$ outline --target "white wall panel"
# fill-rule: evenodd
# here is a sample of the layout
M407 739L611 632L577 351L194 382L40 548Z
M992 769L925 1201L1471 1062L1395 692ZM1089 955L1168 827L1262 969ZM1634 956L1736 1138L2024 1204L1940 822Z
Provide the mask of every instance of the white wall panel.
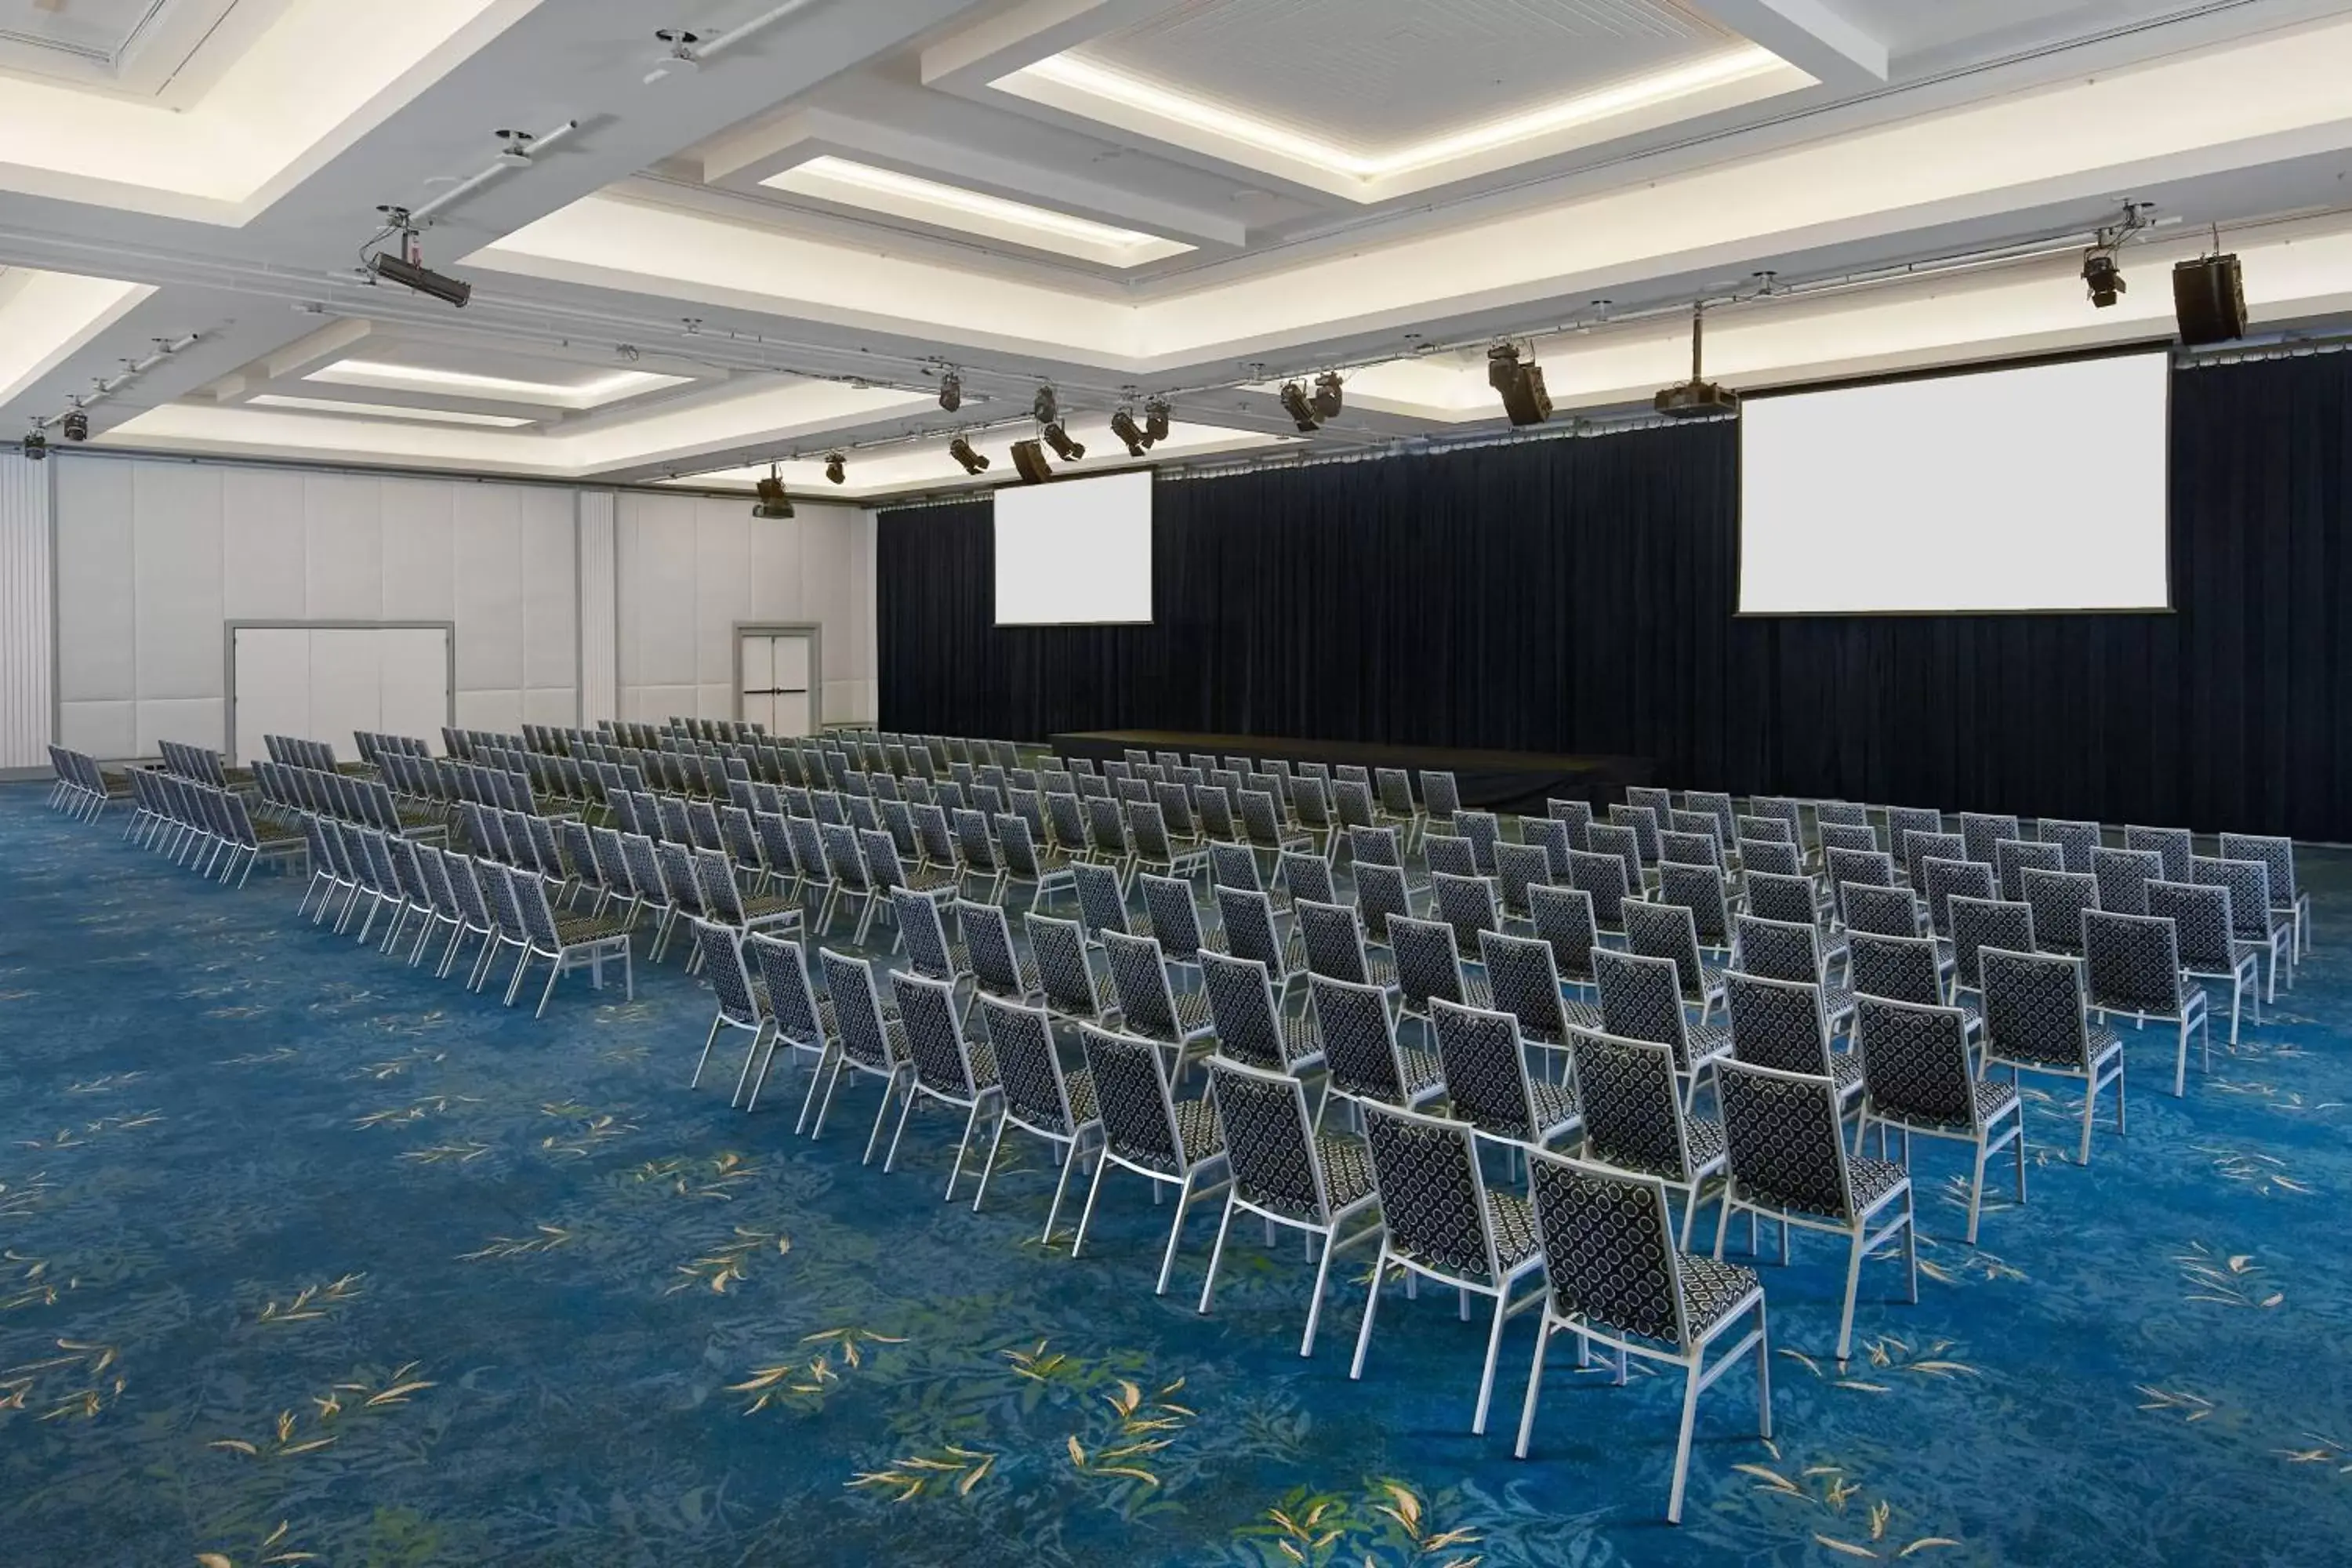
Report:
M341 635L371 637L375 644L379 698L377 717L372 728L381 732L438 739L439 729L448 721L450 634L444 628L404 627ZM337 637L331 632L314 635L314 640Z
M508 691L519 695L523 684L523 633L520 576L522 569L519 508L513 488L467 485L457 489L453 529L457 617L463 630L457 651L457 688L459 691Z
M0 770L45 766L53 726L55 661L52 612L51 470L47 466L12 457L0 457Z
M564 693L566 714L559 722L568 725L575 721L572 694L576 690L579 653L577 628L578 602L573 570L576 549L576 509L573 492L551 488L516 490L520 502L519 569L524 637L522 686L526 691Z
M235 755L241 763L268 756L265 737L273 734L317 737L311 725L310 655L311 632L301 628L247 627L236 633L233 652L236 672Z
M618 592L615 510L617 498L610 491L586 491L578 493L578 620L580 723L592 727L603 719L619 718Z
M457 620L453 537L456 486L444 481L387 479L381 481L382 618L389 620Z
M131 476L133 590L138 611L136 647L136 695L142 701L224 696L221 484L220 470L189 464L136 464Z
M220 749L224 742L226 700L219 697L186 699L142 699L136 702L132 755L153 756L160 751L160 742L166 740Z
M383 618L381 480L373 476L302 473L304 516L308 537L308 581L307 618L371 620Z
M59 702L58 744L101 758L119 758L135 755L136 702L128 700L69 700Z
M131 701L136 694L134 588L131 571L132 519L131 463L78 458L58 459L56 538L58 598L58 693L60 702ZM131 719L127 709L115 719L124 749L130 744ZM77 750L97 751L95 746L68 741ZM98 752L110 757L126 754L121 749Z

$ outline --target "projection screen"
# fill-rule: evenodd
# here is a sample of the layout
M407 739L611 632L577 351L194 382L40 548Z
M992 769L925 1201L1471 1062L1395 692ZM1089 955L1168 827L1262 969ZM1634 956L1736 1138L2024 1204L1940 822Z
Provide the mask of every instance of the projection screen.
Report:
M1150 623L1153 617L1152 565L1152 475L1147 469L1097 478L1001 489L994 500L995 622L999 626L1076 624Z
M1740 613L1836 615L2162 610L2169 606L2167 542L2168 356L2160 351L1752 398L1741 410Z

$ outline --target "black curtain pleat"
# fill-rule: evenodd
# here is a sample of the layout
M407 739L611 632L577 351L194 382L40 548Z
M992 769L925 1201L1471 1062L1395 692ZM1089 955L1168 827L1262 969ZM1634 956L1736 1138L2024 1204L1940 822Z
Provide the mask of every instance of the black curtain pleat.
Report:
M887 511L880 518L877 574L881 722L893 730L1040 739L1060 731L1146 729L1649 757L1672 784L2352 840L2352 641L2338 608L2352 605L2352 353L2176 371L2170 477L2173 615L1737 618L1738 428L1717 424L1160 483L1155 490L1155 625L1126 627L995 628L990 503Z

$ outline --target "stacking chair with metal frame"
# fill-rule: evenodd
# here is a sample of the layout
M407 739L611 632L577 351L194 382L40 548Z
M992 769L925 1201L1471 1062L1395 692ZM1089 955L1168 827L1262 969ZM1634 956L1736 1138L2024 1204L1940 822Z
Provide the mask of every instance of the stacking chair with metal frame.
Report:
M2026 1145L2021 1099L2015 1085L1975 1077L1967 1039L1970 1019L1957 1007L1914 1004L1865 994L1860 1000L1855 1032L1866 1085L1854 1146L1859 1153L1864 1134L1874 1124L1880 1128L1882 1155L1887 1127L1903 1132L1903 1165L1908 1170L1910 1132L1969 1143L1974 1150L1966 1242L1976 1245L1988 1159L2003 1146L2014 1144L2017 1202L2026 1200Z
M1485 1433L1503 1331L1507 1318L1539 1302L1540 1291L1514 1300L1513 1291L1544 1266L1531 1203L1516 1193L1490 1191L1482 1172L1470 1124L1360 1100L1385 1226L1349 1376L1361 1379L1381 1290L1394 1263L1409 1274L1456 1288L1465 1321L1472 1294L1488 1298L1494 1304L1472 1433Z
M1989 866L1995 865L1995 845L2003 840L2021 839L2021 826L2016 816L1964 812L1959 814L1959 825L1968 860Z
M2194 855L2193 837L2189 829L2126 826L2124 830L2125 849L2152 851L2158 855L2161 866L2158 879L2184 883L2189 880Z
M1325 1055L1312 1012L1293 1014L1282 1008L1271 976L1263 963L1251 959L1204 953L1201 959L1205 991L1214 1022L1218 1055L1257 1067L1302 1078L1323 1070Z
M1428 1020L1430 1003L1433 998L1482 1007L1492 1005L1491 993L1482 976L1465 977L1461 954L1453 929L1441 922L1397 916L1388 921L1391 950L1395 957L1399 986L1398 1007L1402 1016Z
M2058 845L2063 857L2063 869L2072 873L2090 873L2093 868L2093 854L2103 844L2104 831L2098 823L2078 820L2042 818L2036 824L2040 841Z
M2138 1025L2153 1020L2176 1026L2178 1039L2174 1097L2183 1096L2190 1030L2202 1029L2204 1068L2210 1070L2210 1020L2205 988L2185 979L2174 921L2168 917L2093 910L2083 915L2085 984L2089 1007L2103 1018L2120 1013L2131 1015Z
M1994 868L1983 862L1930 858L1924 863L1925 885L1930 929L1937 937L1948 940L1952 935L1948 902L1954 896L1988 900L1996 896Z
M2093 867L2098 910L2114 913L2144 916L2147 912L2147 884L2163 876L2163 857L2155 850L2101 848L2094 851Z
M1003 1099L995 1060L988 1039L968 1037L961 1024L952 984L902 971L892 974L891 981L904 1028L908 1070L899 1119L883 1168L886 1174L894 1169L897 1151L916 1104L925 1100L968 1112L942 1201L951 1201L982 1111Z
M1389 1004L1379 988L1318 976L1310 981L1310 1008L1328 1072L1328 1088L1318 1112L1318 1126L1334 1094L1352 1101L1370 1101L1412 1109L1444 1096L1443 1067L1435 1051L1403 1047L1398 1041Z
M1571 1036L1580 1102L1584 1117L1582 1158L1625 1172L1659 1180L1681 1193L1685 1206L1678 1244L1686 1249L1709 1177L1723 1182L1727 1157L1721 1121L1685 1113L1679 1092L1671 1047L1657 1042L1635 1040L1591 1030L1578 1030Z
M1530 906L1535 936L1551 947L1556 975L1562 984L1590 994L1598 985L1591 961L1600 940L1591 895L1579 888L1543 886L1530 889Z
M1588 896L1595 927L1601 934L1624 935L1622 907L1633 898L1639 882L1629 880L1624 858L1613 852L1574 850L1570 851L1570 886Z
M1211 1015L1210 997L1201 990L1173 991L1169 982L1167 963L1157 940L1105 931L1102 940L1123 1032L1155 1042L1172 1053L1175 1081L1181 1082L1184 1068L1199 1041L1212 1039L1219 1031Z
M1061 889L1076 889L1070 857L1059 848L1039 849L1033 839L1028 822L1015 812L996 816L997 845L1001 868L997 875L999 897L1013 884L1026 884L1030 889L1031 908L1041 906L1048 893Z
M730 1029L743 1031L752 1037L746 1047L745 1072L765 1041L772 1021L768 1009L747 968L740 947L741 933L722 925L697 919L690 921L692 943L702 955L701 972L711 985L718 1009L688 1087L697 1088L721 1032Z
M2195 981L2211 981L2230 984L2232 1003L2230 1044L2238 1042L2242 1006L2249 994L2253 998L2255 1025L2261 1024L2261 955L2264 944L2237 940L2231 931L2231 893L2229 888L2160 880L2148 884L2149 914L2173 921L2179 962L2186 977Z
M757 972L769 1001L770 1026L763 1051L757 1051L756 1076L752 1056L748 1054L732 1099L741 1101L747 1113L753 1110L779 1047L799 1056L814 1056L809 1085L794 1131L797 1134L805 1124L818 1082L837 1043L835 1030L828 1026L826 1010L819 1005L807 972L804 946L800 942L756 932L745 939L741 948Z
M2299 963L2299 955L2311 950L2311 902L2309 893L2300 889L2297 879L2292 839L2283 836L2224 833L2219 837L2218 855L2221 860L2258 860L2265 866L2271 914L2290 917L2295 939L2289 952L2290 977Z
M905 1026L899 1019L885 1018L871 971L864 958L821 948L819 954L839 1037L827 1071L822 1071L825 1085L808 1136L818 1139L845 1069L883 1080L883 1089L861 1163L869 1163L893 1099L908 1071Z
M1522 1040L1558 1058L1563 1081L1569 1077L1567 1054L1571 1028L1599 1028L1601 1016L1595 1004L1565 1001L1551 944L1538 938L1524 938L1486 931L1481 934L1481 959L1493 1009L1515 1017Z
M2083 960L2062 955L1986 948L1979 955L1983 988L1985 1027L1980 1072L1998 1065L2010 1067L2013 1084L2022 1071L2032 1071L2078 1079L2084 1083L2083 1121L2077 1163L2088 1165L2093 1124L2099 1090L2111 1082L2116 1087L2116 1131L2120 1136L2127 1130L2124 1053L2120 1040L2107 1026L2088 1019L2084 992Z
M1681 1367L1684 1376L1682 1409L1666 1521L1680 1523L1698 1396L1752 1352L1757 1368L1759 1436L1770 1439L1769 1331L1765 1292L1754 1269L1688 1253L1676 1246L1663 1183L1586 1162L1542 1152L1533 1159L1530 1179L1548 1283L1515 1452L1522 1459L1529 1450L1548 1345L1556 1331L1578 1336L1580 1367L1594 1341L1619 1351L1617 1383L1624 1384L1629 1355ZM1737 1331L1738 1339L1708 1362L1710 1349Z
M1055 1046L1049 1017L1044 1010L982 994L978 1006L1001 1079L1003 1104L971 1207L979 1211L1008 1126L1042 1139L1055 1153L1061 1169L1041 1240L1050 1247L1071 1173L1089 1132L1100 1137L1101 1129L1091 1074L1087 1068L1065 1072Z
M1442 1000L1432 1001L1432 1020L1452 1114L1486 1138L1524 1150L1541 1149L1580 1130L1583 1119L1570 1084L1534 1078L1528 1073L1517 1020L1511 1013L1462 1007Z
M1685 1005L1698 1008L1702 1022L1712 1016L1724 997L1724 968L1701 956L1692 910L1679 904L1630 902L1622 908L1627 937L1626 951L1633 955L1665 958L1675 963L1679 987Z
M1101 1110L1104 1141L1071 1251L1074 1258L1081 1254L1106 1173L1113 1164L1137 1173L1157 1186L1175 1186L1178 1197L1155 1292L1166 1294L1184 1221L1193 1200L1219 1195L1230 1185L1230 1180L1202 1185L1202 1173L1228 1160L1222 1129L1208 1100L1174 1100L1164 1058L1154 1042L1108 1032L1090 1025L1080 1026L1081 1041Z
M1843 1142L1836 1091L1830 1079L1732 1061L1720 1065L1717 1083L1724 1105L1729 1177L1719 1213L1715 1255L1720 1258L1730 1216L1736 1209L1780 1222L1782 1260L1786 1262L1789 1225L1847 1236L1851 1249L1835 1357L1842 1370L1850 1358L1853 1321L1863 1259L1901 1234L1910 1303L1917 1302L1916 1230L1911 1178L1903 1168L1887 1161L1849 1155ZM1900 1202L1900 1215L1873 1227L1879 1215Z
M2223 887L2230 890L2233 938L2266 948L2269 956L2264 1002L2275 1002L2281 960L2285 960L2290 991L2294 981L2294 921L2292 913L2274 906L2267 865L2259 860L2197 858L2192 860L2193 883Z
M1664 1044L1672 1048L1686 1111L1694 1101L1700 1074L1731 1054L1731 1042L1727 1026L1715 1023L1690 1024L1686 1019L1675 965L1671 959L1639 956L1601 948L1593 954L1604 1027L1608 1034Z
M1309 1118L1303 1087L1295 1077L1221 1058L1210 1063L1211 1096L1224 1138L1232 1178L1197 1310L1208 1312L1225 1243L1236 1212L1254 1213L1269 1223L1302 1231L1322 1241L1300 1356L1311 1356L1333 1255L1381 1234L1370 1154L1361 1138L1317 1131L1319 1116ZM1346 1225L1360 1216L1370 1221L1343 1237Z
M2032 910L2037 949L2046 952L2078 958L2083 952L2083 914L2099 908L2097 881L2091 872L2026 871L2021 878L2024 900Z
M1302 900L1295 905L1298 938L1309 973L1379 987L1392 998L1399 994L1399 985L1392 956L1370 952L1357 911L1344 905Z
M1784 1071L1827 1078L1834 1083L1841 1117L1862 1092L1862 1068L1858 1058L1832 1050L1832 1031L1825 1014L1821 986L1801 982L1773 979L1736 972L1727 977L1727 1014L1735 1060Z
M625 996L634 999L633 952L628 928L619 921L599 916L555 913L548 900L546 881L530 872L511 869L507 873L523 932L522 953L508 992L510 1004L525 971L535 959L548 959L551 967L534 1016L541 1016L560 975L584 963L591 968L593 985L603 988L603 963L617 955L624 968Z

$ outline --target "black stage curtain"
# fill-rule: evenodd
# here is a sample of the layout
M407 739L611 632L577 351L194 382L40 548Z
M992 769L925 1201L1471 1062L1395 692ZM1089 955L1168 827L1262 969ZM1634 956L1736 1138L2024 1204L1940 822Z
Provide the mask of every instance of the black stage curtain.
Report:
M877 576L881 721L887 729L1034 738L1063 731L1138 728L1646 756L1671 784L2352 840L2352 353L2176 371L2172 418L2172 615L1737 619L1738 430L1727 423L1160 483L1156 495L1154 626L996 629L989 503L888 511L879 521Z

